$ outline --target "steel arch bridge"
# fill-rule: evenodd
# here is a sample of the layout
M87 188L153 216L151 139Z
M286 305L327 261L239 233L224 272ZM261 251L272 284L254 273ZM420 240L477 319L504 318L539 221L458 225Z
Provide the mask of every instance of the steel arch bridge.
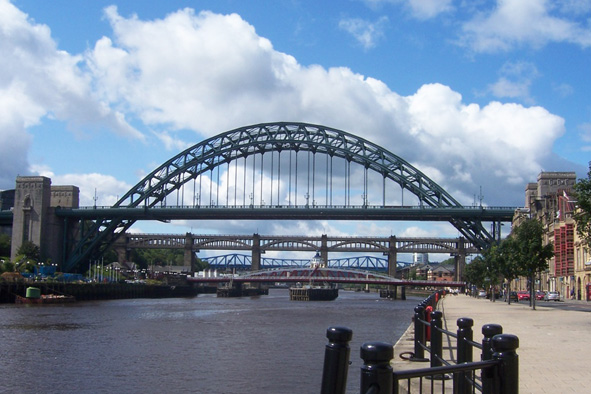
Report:
M278 122L252 125L225 132L205 140L178 154L158 167L132 188L111 207L104 209L92 209L56 210L56 215L84 220L92 218L91 223L80 226L84 231L75 242L63 269L70 270L80 265L94 254L101 253L138 220L184 218L215 219L225 218L244 219L293 219L406 220L423 216L432 219L439 214L455 226L461 234L480 248L486 247L498 234L491 235L483 226L481 221L488 217L495 225L508 220L509 207L499 214L464 207L441 187L403 159L371 142L347 132L323 126L303 123ZM369 195L381 186L381 205L369 205ZM404 190L410 192L416 204L412 206L404 205ZM393 206L404 208L407 216L388 213ZM304 191L304 204L297 197ZM356 196L361 196L361 204L355 204ZM342 189L334 185L341 181ZM400 189L400 198L394 195ZM191 201L185 205L185 198Z

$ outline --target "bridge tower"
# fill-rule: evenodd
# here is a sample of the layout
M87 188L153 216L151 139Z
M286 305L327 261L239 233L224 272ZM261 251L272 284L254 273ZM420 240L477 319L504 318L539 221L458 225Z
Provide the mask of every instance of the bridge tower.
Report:
M11 259L15 260L19 249L25 241L30 241L40 248L41 259L45 261L49 259L58 264L62 263L67 252L67 248L71 247L72 236L77 230L77 225L67 219L58 218L55 214L55 207L74 208L79 208L79 189L75 186L51 186L51 179L40 176L19 176L16 180L11 249Z

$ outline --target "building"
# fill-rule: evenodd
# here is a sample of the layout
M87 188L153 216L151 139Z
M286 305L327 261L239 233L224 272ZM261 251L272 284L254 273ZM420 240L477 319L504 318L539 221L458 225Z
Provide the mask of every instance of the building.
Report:
M542 223L544 230L544 244L554 244L554 256L549 262L548 270L538 276L535 280L535 288L544 290L559 291L561 295L568 296L572 293L576 295L575 258L575 241L576 225L573 218L574 204L570 197L576 180L576 174L572 172L542 172L538 175L537 183L529 183L525 190L525 209L517 211L513 221L513 226L517 226L525 220L530 218L538 220ZM519 290L526 290L530 287L525 277L517 281L515 288ZM584 283L582 278L580 286Z
M429 257L428 253L413 253L413 264L428 264L429 262Z
M39 247L42 261L49 261L62 262L64 257L64 241L71 240L72 234L77 231L78 225L74 223L66 223L63 219L59 219L54 212L57 207L72 208L77 208L79 203L79 189L75 186L52 186L50 178L39 176L19 176L16 180L16 186L14 192L13 223L12 227L11 258L15 262L20 247L25 242L31 242Z
M427 280L440 282L443 281L454 281L454 270L443 265L439 265L429 271L427 276Z

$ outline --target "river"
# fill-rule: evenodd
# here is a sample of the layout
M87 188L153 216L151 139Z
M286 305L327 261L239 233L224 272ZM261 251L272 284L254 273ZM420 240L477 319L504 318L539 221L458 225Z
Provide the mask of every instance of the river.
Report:
M271 289L268 296L249 298L217 298L214 294L185 299L142 299L83 302L67 305L0 305L0 392L7 393L253 393L287 394L320 392L326 333L328 326L346 326L352 329L351 356L347 393L357 393L359 389L359 370L362 364L359 354L360 344L370 341L396 342L411 322L412 311L420 299L410 297L405 301L380 299L376 293L351 292L341 291L337 300L328 302L290 302L287 289Z

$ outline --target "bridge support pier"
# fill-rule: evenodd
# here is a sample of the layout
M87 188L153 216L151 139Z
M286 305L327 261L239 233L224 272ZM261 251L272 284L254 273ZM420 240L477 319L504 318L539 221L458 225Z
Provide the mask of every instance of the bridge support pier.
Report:
M455 268L454 277L454 281L461 281L464 276L464 271L466 263L465 241L463 237L460 237L457 244L457 253L454 257Z
M257 271L261 269L261 256L260 239L260 235L255 233L254 235L253 233L252 253L251 258L251 271Z
M397 265L397 258L396 237L394 236L390 236L389 240L388 263L388 275L394 277L395 277L396 273Z
M195 273L195 264L196 260L195 258L195 254L193 250L193 237L191 233L187 232L185 236L184 253L184 257L183 261L185 270L190 271L188 272Z
M328 260L328 248L327 235L323 234L321 238L321 242L320 255L322 262L323 265L327 264Z

